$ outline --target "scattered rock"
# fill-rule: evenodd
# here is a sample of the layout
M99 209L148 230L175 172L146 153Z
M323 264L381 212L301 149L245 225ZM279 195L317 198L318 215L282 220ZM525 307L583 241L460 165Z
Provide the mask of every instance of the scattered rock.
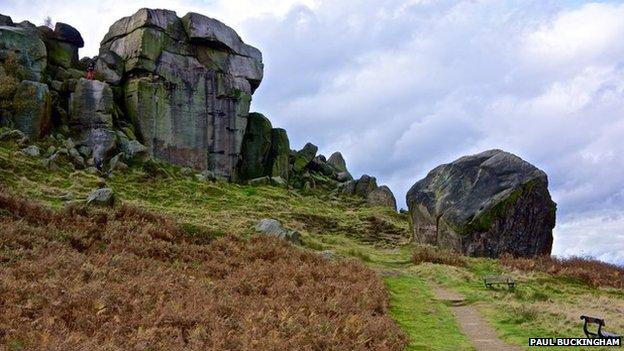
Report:
M88 196L86 202L86 204L112 207L115 202L115 196L113 190L110 188L101 188L91 192Z
M270 177L270 181L271 185L276 186L282 187L286 187L287 185L287 181L282 178L278 176L274 177Z
M22 131L18 130L9 130L0 134L0 139L1 141L14 140L19 140L28 139L28 138Z
M435 168L423 179L414 184L407 194L407 202L414 227L414 239L420 243L437 245L453 249L467 255L476 256L499 257L503 252L525 257L550 254L552 245L552 230L555 224L556 205L551 199L548 189L547 174L515 155L499 150L490 150L475 155L462 157L449 164L445 164Z
M330 250L325 250L321 252L321 256L325 259L327 260L331 260L334 256L334 253Z
M252 179L248 181L248 184L252 186L262 186L269 185L271 184L271 180L270 177L266 176L264 177L260 177Z
M300 234L296 231L284 228L280 222L274 219L262 219L255 227L256 231L262 233L262 234L279 238L286 240L295 244L300 244Z
M98 172L100 171L96 168L92 166L85 168L84 172L85 171L88 174L92 174L92 175L100 173Z
M196 174L196 178L201 181L214 181L217 179L215 175L212 171L208 170L205 170L198 174Z
M31 157L39 157L40 155L40 149L35 145L31 145L21 150L22 152L23 153Z

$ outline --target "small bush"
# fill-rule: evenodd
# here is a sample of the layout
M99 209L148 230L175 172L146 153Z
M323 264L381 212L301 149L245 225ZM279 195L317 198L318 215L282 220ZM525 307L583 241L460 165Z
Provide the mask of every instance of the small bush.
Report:
M462 267L466 266L466 262L464 257L460 253L450 250L427 245L423 245L416 247L412 255L412 261L416 264L420 264L426 262Z
M559 258L548 256L543 256L535 258L515 258L511 255L507 254L501 257L500 261L503 266L524 271L538 271L547 273L552 275L566 277L574 279L594 287L602 286L607 287L624 288L624 268L597 260L583 257Z

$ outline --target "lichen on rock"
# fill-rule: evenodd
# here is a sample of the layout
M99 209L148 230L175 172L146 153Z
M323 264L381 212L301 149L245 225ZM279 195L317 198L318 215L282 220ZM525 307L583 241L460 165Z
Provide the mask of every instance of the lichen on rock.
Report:
M438 166L410 189L407 195L407 202L413 223L414 237L417 242L451 248L468 255L477 256L498 257L504 253L510 253L516 256L531 256L550 254L553 239L552 230L555 224L555 215L556 205L551 199L548 189L548 182L546 174L534 166L514 155L500 150L490 150L475 155L463 157L451 163Z

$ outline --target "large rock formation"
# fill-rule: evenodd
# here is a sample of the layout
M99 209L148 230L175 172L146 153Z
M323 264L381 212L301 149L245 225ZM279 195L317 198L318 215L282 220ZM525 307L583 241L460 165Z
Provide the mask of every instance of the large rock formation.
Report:
M262 55L259 50L244 43L234 30L219 21L191 12L180 19L174 11L143 9L114 23L104 37L97 57L78 60L78 49L84 46L82 35L71 25L58 22L54 29L44 26L37 27L28 21L16 24L7 16L0 15L0 127L18 128L5 135L19 135L20 143L51 136L64 147L49 152L46 164L51 169L67 159L77 168L108 172L120 166L148 162L154 158L201 171L202 179L224 179L252 184L270 184L301 189L349 190L342 193L364 197L377 190L367 202L394 207L390 189L378 188L374 177L365 176L354 182L339 151L327 158L319 154L317 145L308 142L300 151L291 150L285 129L273 128L269 119L258 113L249 114L251 97L263 79ZM95 80L85 80L86 66L95 63Z
M119 90L120 105L125 106L126 117L134 126L137 137L146 145L150 153L160 159L184 166L210 170L220 178L235 179L245 132L251 96L262 80L263 70L262 57L260 51L244 43L233 30L216 20L192 12L180 19L173 11L142 9L132 16L123 18L113 24L101 43L100 53L96 68L97 75Z
M442 165L433 170L423 179L414 184L407 194L407 202L413 222L414 237L417 242L451 248L468 255L477 256L497 257L504 253L510 253L517 256L532 256L550 253L553 239L552 230L555 224L555 215L556 205L551 199L548 189L547 175L529 163L512 154L499 150L489 150L476 155L463 157L451 163Z

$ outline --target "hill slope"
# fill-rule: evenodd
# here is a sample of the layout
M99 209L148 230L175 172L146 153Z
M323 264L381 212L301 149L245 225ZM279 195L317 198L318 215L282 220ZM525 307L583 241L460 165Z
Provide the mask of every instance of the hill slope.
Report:
M582 336L581 314L597 314L606 318L609 331L623 331L624 294L621 289L595 287L587 280L505 268L499 260L453 257L450 261L444 252L415 262L411 256L416 247L409 243L408 217L386 207L368 206L363 199L312 190L304 191L273 187L257 187L202 181L170 165L150 163L115 172L107 181L123 204L113 209L84 208L84 199L100 180L98 176L74 170L67 161L54 171L42 166L41 158L27 156L11 141L0 142L1 222L0 292L4 301L0 345L11 350L87 348L118 349L120 342L140 350L149 345L156 349L190 349L204 347L216 349L326 349L343 350L360 349L401 350L407 341L407 350L471 350L471 341L462 333L448 305L435 299L431 289L440 286L463 293L467 303L478 309L508 344L526 345L528 337ZM302 235L302 248L255 236L253 227L260 218L275 218ZM519 283L515 291L484 289L481 279L483 275L505 272L514 276ZM329 261L312 251L331 251ZM44 150L49 146L45 140L37 144Z

